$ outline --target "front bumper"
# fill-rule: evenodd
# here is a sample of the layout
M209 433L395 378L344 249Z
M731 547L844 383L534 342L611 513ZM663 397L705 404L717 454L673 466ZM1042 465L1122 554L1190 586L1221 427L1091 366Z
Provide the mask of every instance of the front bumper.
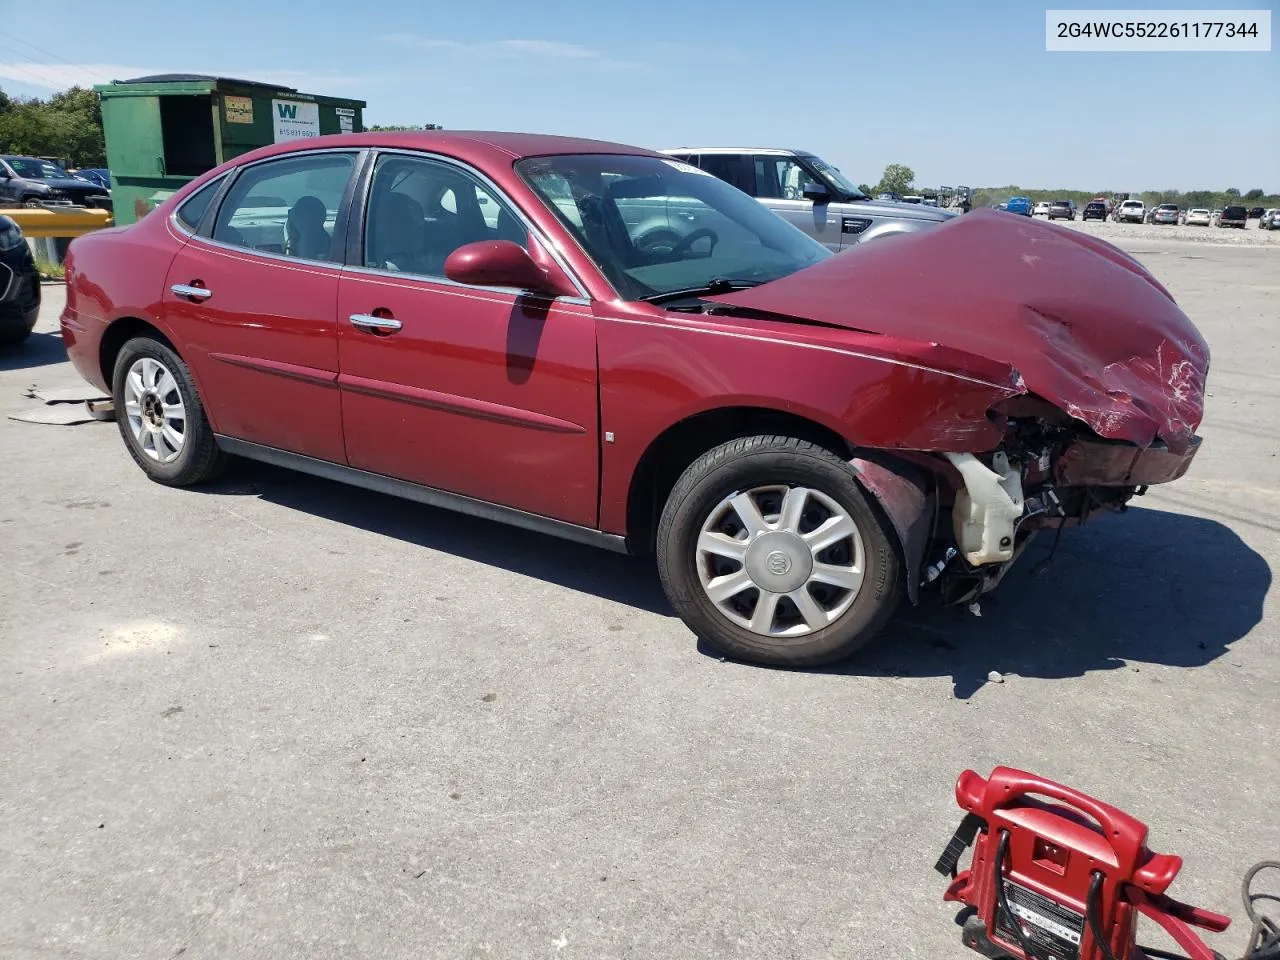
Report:
M1184 452L1175 453L1161 443L1142 449L1126 443L1087 438L1076 439L1063 452L1054 465L1055 482L1062 486L1140 487L1174 481L1185 474L1201 445L1201 438L1196 436Z
M33 269L20 264L16 267L0 260L0 323L7 327L20 325L31 329L36 321L41 300L41 290L39 276Z

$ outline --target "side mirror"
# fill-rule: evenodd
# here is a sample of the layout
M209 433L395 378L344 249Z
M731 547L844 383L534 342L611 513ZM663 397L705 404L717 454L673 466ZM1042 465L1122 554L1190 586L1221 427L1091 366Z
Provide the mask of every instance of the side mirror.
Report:
M504 240L474 242L457 248L447 258L444 266L446 278L456 282L470 285L510 287L553 296L561 293L543 268L538 266L525 249L513 242Z
M813 182L808 182L804 184L802 195L804 199L817 203L825 203L829 201L830 197L829 191L824 185Z

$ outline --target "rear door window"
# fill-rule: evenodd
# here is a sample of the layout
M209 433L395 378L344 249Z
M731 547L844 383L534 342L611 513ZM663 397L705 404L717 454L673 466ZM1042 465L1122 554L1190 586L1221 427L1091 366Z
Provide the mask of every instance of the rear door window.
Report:
M730 154L702 154L699 161L700 168L750 195L756 195L748 165L748 160L744 155Z
M213 232L213 240L259 252L317 261L341 261L341 253L334 254L333 235L342 198L355 165L355 153L309 153L264 162L245 169L235 181L219 209Z

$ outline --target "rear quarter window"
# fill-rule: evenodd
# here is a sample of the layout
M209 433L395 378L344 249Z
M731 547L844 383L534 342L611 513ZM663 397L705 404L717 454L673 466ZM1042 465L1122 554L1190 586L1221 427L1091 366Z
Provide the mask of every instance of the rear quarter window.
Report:
M185 228L194 233L198 228L204 216L225 180L225 176L219 176L197 190L180 204L176 212L177 219Z

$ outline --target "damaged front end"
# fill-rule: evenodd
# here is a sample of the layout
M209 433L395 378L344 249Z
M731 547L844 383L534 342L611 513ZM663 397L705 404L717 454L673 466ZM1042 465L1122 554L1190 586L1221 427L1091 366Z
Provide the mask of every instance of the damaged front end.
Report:
M1158 440L1143 449L1127 441L1108 440L1043 400L1026 395L1010 402L999 414L1007 415L1005 439L996 450L981 454L945 453L940 458L934 532L918 582L933 587L946 603L970 603L994 588L1038 533L1055 529L1054 547L1063 527L1082 525L1099 512L1123 513L1132 497L1144 494L1148 486L1178 479L1186 472L1200 445L1200 437L1190 436L1176 452Z

